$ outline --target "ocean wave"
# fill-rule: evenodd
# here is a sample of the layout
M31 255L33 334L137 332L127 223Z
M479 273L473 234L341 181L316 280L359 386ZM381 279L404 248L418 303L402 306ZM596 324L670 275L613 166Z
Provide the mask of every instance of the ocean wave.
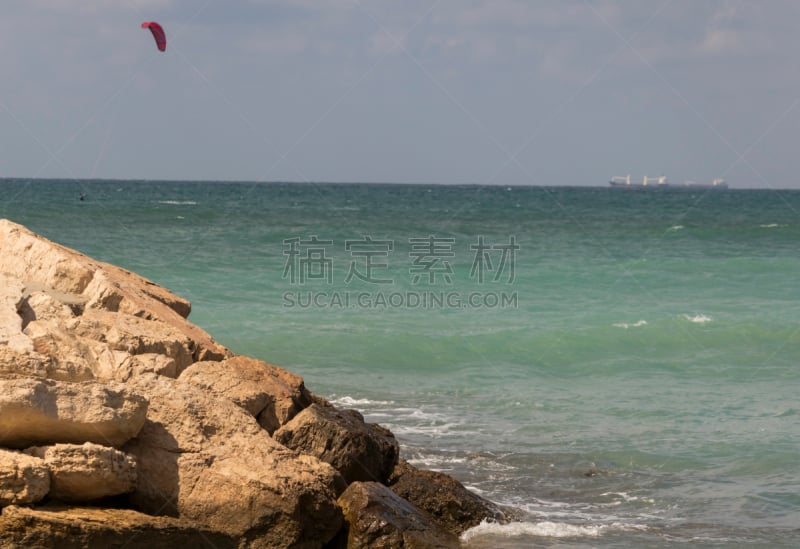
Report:
M468 542L476 538L487 536L509 538L528 536L555 538L576 538L589 537L594 538L599 537L608 532L617 531L642 531L648 528L643 525L632 524L617 522L606 524L580 525L558 522L545 521L539 522L514 522L506 524L502 524L483 521L478 525L464 532L461 536L462 542Z
M339 398L334 395L329 398L331 404L343 406L382 406L394 404L393 401L372 400L365 398L357 399L346 395Z
M672 226L667 230L672 231L676 231L681 230L685 228L683 225L674 225L676 226Z
M458 453L458 455L426 452L423 448L411 447L407 449L408 455L404 458L413 465L436 470L452 469L465 464L487 474L487 478L493 478L493 473L506 473L518 470L518 467L499 461L513 453L509 453L501 455L495 455L489 452L481 453ZM475 491L483 493L483 489L475 487ZM510 506L516 503L509 503Z
M713 318L707 315L701 314L697 314L693 315L683 314L683 318L693 323L706 324L704 323L712 322Z
M399 437L415 435L433 438L451 434L453 429L459 427L459 424L450 422L452 423L420 425L410 426L388 423L384 425Z
M654 504L655 500L651 498L639 496L634 496L629 494L625 492L606 492L601 494L601 496L609 496L614 498L613 504L620 504L624 502L640 502L648 504Z
M426 455L420 453L413 457L407 458L407 461L413 465L418 465L430 468L440 468L464 463L468 462L466 457L439 456L435 455Z
M634 323L616 323L612 325L615 327L624 328L626 329L634 327L640 327L644 326L648 324L646 320L640 320Z
M156 202L160 204L173 205L197 205L197 201L185 201L167 200L163 200L162 201L158 201Z
M773 228L784 227L788 226L785 224L772 223L768 224L762 224L758 226L761 228Z

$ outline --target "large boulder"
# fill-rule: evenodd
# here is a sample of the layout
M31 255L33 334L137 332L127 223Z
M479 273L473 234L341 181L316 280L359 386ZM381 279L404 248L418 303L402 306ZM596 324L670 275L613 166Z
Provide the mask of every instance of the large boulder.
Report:
M346 549L392 549L396 548L419 549L454 549L460 546L456 536L438 526L422 511L403 499L381 484L373 482L353 482L339 498L339 503L343 510L347 527Z
M503 522L507 520L504 514L497 506L465 488L461 483L441 472L417 469L401 459L387 483L393 492L422 509L440 526L453 533L459 535L468 529L479 524L484 520Z
M149 280L116 266L96 261L80 253L54 243L8 220L0 220L0 272L23 283L24 289L21 295L18 289L0 290L0 295L11 294L12 298L0 299L0 311L8 309L9 300L16 301L17 312L23 319L23 331L31 322L48 321L48 329L69 332L68 327L61 327L59 323L82 316L91 310L115 312L168 325L181 334L193 361L222 359L230 356L230 352L216 342L205 331L185 320L191 310L190 303ZM25 341L11 334L16 338L12 348L27 350ZM3 318L7 313L0 312L0 326L11 324ZM4 337L0 328L0 342L11 337ZM178 370L184 365L176 364Z
M259 424L271 434L312 403L312 397L305 387L302 377L278 367L256 359L242 356L237 356L220 362L207 361L194 363L181 374L181 379L195 384L216 395L229 399L241 407L258 420Z
M0 508L10 505L34 503L44 498L50 489L50 481L47 468L41 459L18 452L0 449Z
M29 448L25 453L42 459L50 474L50 490L48 495L54 499L67 502L85 502L132 492L135 488L137 467L134 458L116 449L87 442L83 445L65 444Z
M77 507L52 503L35 509L17 506L5 507L0 516L0 546L9 549L103 549L107 548L148 549L170 547L232 549L246 547L231 537L209 529L200 524L174 518L151 516L127 509L88 507Z
M136 435L144 423L147 410L147 400L139 394L120 384L102 384L94 382L71 383L42 379L24 378L0 379L0 446L19 448L42 444L95 442L102 445L120 446Z
M339 531L343 519L335 498L345 487L345 481L331 466L312 457L300 455L275 442L250 414L229 400L219 398L195 384L158 376L142 376L131 381L150 399L148 418L138 437L122 448L137 458L139 468L137 488L130 498L134 506L147 513L172 515L198 522L218 531L247 540L255 547L321 547Z
M375 424L366 424L361 414L354 410L344 410L314 404L302 411L273 435L276 440L286 446L304 454L312 455L330 464L340 472L348 483L356 481L368 481L385 482L398 460L399 448L397 441L391 432Z

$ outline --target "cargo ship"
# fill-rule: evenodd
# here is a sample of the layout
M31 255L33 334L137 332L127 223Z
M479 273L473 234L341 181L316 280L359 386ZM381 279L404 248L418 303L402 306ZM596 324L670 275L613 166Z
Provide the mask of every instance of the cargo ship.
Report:
M633 181L629 175L623 177L619 176L615 176L610 179L609 184L615 188L667 188L690 189L728 189L727 182L723 179L715 179L710 183L700 183L692 181L686 181L678 183L669 182L665 176L652 177L645 175L641 181Z

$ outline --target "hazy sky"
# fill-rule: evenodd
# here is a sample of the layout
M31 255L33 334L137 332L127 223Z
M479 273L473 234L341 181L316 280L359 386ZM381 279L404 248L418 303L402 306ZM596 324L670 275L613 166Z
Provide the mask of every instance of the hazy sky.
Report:
M795 0L632 0L628 1L444 0L5 0L0 31L0 177L126 178L285 181L334 181L605 185L613 175L665 175L675 181L726 178L732 187L800 188L797 160L800 149L800 3ZM168 35L167 52L159 53L149 32L139 26L143 20L160 21Z

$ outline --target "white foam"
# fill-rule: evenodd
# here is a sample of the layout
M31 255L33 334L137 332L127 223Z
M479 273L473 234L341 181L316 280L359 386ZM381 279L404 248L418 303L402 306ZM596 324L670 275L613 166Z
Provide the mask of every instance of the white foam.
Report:
M414 458L409 458L407 461L413 465L422 465L431 468L440 468L458 464L466 463L467 459L464 457L454 457L430 455L420 455Z
M387 424L386 426L396 434L401 436L406 435L419 435L436 437L450 434L452 428L459 426L454 423L446 423L439 425L433 425L405 426L397 424Z
M176 205L195 205L198 203L195 201L181 201L169 200L165 200L163 201L158 201L159 204Z
M713 318L709 316L702 314L695 314L694 316L686 314L682 316L687 320L693 323L698 323L702 324L712 322Z
M335 397L336 396L330 398L330 402L337 405L346 406L368 406L373 405L377 406L394 404L394 401L388 401L372 400L364 398L358 399L349 396Z
M636 502L638 501L651 504L655 503L655 499L631 495L625 492L606 492L600 495L603 496L617 496L622 499L614 503L631 502Z
M769 224L763 224L758 226L761 228L771 228L783 227L787 226L783 224L771 223Z
M683 225L676 225L671 227L667 230L673 231L677 231L685 228L684 227Z
M475 538L483 536L500 536L509 538L527 536L554 538L565 538L598 537L609 531L645 530L646 526L616 522L607 524L580 525L558 522L547 521L537 522L514 522L506 524L492 523L484 521L478 525L468 530L461 535L461 540L467 542Z
M641 327L647 325L647 321L644 320L640 320L634 323L617 323L613 324L614 327L618 327L626 329L636 327Z

